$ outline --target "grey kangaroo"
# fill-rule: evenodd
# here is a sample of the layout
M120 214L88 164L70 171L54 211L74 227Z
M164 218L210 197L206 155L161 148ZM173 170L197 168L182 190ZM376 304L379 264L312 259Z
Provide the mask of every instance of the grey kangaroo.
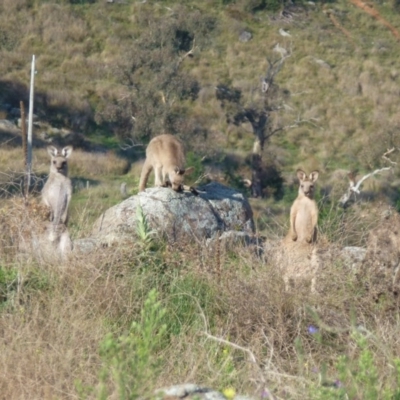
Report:
M50 209L50 220L54 225L65 224L66 226L68 219L68 208L72 194L72 184L70 178L68 178L68 165L67 160L70 156L73 150L72 146L64 147L60 152L55 146L48 146L47 151L51 158L50 169L50 173L47 181L42 190L42 201Z

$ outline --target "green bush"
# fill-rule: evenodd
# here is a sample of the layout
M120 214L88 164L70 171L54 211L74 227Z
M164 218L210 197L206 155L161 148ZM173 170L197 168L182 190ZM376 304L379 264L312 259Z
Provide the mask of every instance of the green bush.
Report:
M7 300L9 293L15 289L18 275L18 270L14 268L10 268L2 267L0 264L0 305Z
M315 389L312 399L325 400L357 399L370 400L382 399L389 400L400 399L400 359L396 358L387 360L388 373L386 382L380 381L378 371L377 361L378 356L372 343L370 333L359 329L354 328L350 336L352 341L354 341L355 348L352 352L355 356L345 355L338 355L334 366L334 371L330 375L335 377L329 380L324 372L321 376L321 382Z
M110 379L117 391L120 399L136 399L140 396L150 393L153 388L149 386L156 376L162 363L162 359L158 353L166 344L167 325L163 323L166 310L161 305L157 292L154 288L148 294L140 314L140 320L132 323L128 333L115 337L112 333L108 334L100 344L100 353L104 366L100 376L101 386L98 399L109 399L109 391L108 382Z

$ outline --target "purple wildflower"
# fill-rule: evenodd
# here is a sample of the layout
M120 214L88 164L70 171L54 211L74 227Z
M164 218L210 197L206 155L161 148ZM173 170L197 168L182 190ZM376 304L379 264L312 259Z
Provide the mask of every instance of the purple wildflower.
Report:
M343 387L344 386L342 382L338 379L336 379L334 383L334 387L338 388L338 389Z
M318 333L319 331L320 330L316 327L312 325L311 324L308 328L308 332L313 335L314 334Z

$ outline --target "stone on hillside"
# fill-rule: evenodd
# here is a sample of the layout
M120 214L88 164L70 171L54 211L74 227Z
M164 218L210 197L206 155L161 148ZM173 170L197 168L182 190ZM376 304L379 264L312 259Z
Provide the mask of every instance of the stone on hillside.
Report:
M251 32L245 30L244 32L243 30L239 36L239 40L244 43L250 41L252 39L252 35Z
M227 400L227 397L222 393L213 389L202 386L196 384L186 383L182 384L174 385L160 389L158 389L154 392L156 400L162 400L166 399L171 400L177 400L181 399L190 400ZM237 395L235 394L232 400L254 400L254 398L246 395Z
M342 249L340 256L345 265L349 266L353 271L357 271L360 267L364 260L366 255L367 249L361 247L353 246L347 246Z
M88 254L91 253L101 246L101 242L99 240L92 238L81 238L83 239L78 239L73 242L73 249L74 253L84 254Z
M254 234L254 223L252 217L252 210L248 201L241 193L217 183L212 183L198 188L199 196L188 192L178 193L169 188L149 188L145 191L129 198L104 212L95 223L92 232L92 236L108 243L116 241L121 237L136 235L138 213L136 208L140 206L151 230L155 231L160 235L165 235L169 242L204 240L216 237L226 231L243 232L249 235Z
M227 247L231 247L239 245L237 244L250 245L257 245L261 243L261 239L255 237L254 235L247 232L232 230L228 230L216 237L207 239L206 242L207 246L211 244L215 243L215 239L218 239L220 243Z

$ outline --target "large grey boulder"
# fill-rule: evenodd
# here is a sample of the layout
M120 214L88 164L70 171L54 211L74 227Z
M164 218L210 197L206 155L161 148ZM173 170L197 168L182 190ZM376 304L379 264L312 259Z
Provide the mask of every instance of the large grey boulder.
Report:
M241 193L217 183L211 183L198 188L198 197L190 192L178 193L169 188L149 188L145 191L131 197L105 211L95 223L92 232L92 237L109 243L117 241L122 237L136 235L138 214L137 209L140 205L151 230L155 231L161 236L165 236L169 242L188 241L198 240L202 241L219 236L224 232L236 232L240 235L245 234L251 236L254 232L254 226L252 210L248 201Z

